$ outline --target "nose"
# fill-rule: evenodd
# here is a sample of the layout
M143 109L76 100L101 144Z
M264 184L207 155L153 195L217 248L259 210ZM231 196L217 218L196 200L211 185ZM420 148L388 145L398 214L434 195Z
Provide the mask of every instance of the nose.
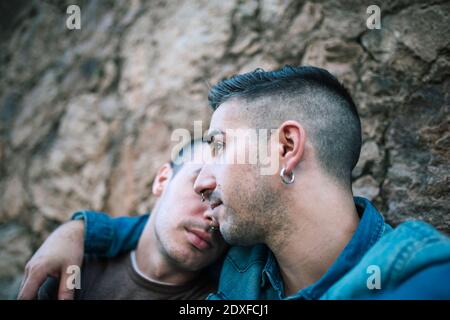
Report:
M214 177L211 173L210 166L208 165L204 165L198 175L194 184L194 190L197 194L201 195L203 192L205 199L208 199L210 194L216 187L217 186L216 181Z

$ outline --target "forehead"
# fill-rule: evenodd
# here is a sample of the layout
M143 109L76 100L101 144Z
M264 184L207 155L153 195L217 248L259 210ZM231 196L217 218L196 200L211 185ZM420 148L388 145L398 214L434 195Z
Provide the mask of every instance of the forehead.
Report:
M192 162L186 162L185 161L174 178L177 182L187 183L191 183L190 181L196 179L203 166L199 164Z
M219 106L213 114L211 119L210 126L210 131L214 129L218 129L224 131L229 128L247 127L248 119L248 115L245 111L246 111L248 107L241 99L234 98L225 102Z
M202 165L190 162L187 162L186 164L185 162L180 170L180 172L182 172L189 177L198 175L200 171L203 166Z
M183 155L182 159L183 163L181 170L187 173L193 174L197 174L205 163L209 162L211 158L211 153L209 147L206 143L196 142L193 147L189 147Z

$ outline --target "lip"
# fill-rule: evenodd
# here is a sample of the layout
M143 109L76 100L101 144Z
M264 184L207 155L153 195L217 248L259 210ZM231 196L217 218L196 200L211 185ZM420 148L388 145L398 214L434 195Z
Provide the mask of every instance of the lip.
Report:
M194 229L186 229L187 233L187 237L189 242L198 249L203 251L212 247L212 239L211 234L208 233L202 230Z
M211 202L210 201L210 206L211 210L213 210L221 205L222 205L222 201L218 199L216 200L215 200Z

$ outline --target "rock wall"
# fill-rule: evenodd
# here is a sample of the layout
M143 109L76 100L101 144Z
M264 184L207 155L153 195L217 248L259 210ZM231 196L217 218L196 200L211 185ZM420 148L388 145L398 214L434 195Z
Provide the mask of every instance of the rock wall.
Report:
M248 1L134 1L17 1L1 5L0 92L0 298L15 298L25 262L53 228L81 207L102 210L114 215L143 213L152 205L151 182L157 167L169 157L171 144L167 140L174 128L193 129L193 120L204 120L205 130L210 116L206 98L209 85L227 76L259 67L270 69L289 64L310 64L327 68L341 79L350 90L359 108L363 123L364 143L360 161L354 171L354 192L374 200L389 222L396 224L408 218L424 219L446 233L450 232L449 198L450 146L450 4L446 1L409 1L395 0L381 5L381 30L369 30L366 26L367 13L365 1L284 1L270 0ZM82 30L68 30L65 25L67 5L78 2L82 13Z

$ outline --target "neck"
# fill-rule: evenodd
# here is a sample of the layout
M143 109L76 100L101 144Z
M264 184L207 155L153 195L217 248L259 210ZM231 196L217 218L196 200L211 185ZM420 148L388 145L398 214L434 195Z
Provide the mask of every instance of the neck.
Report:
M298 186L292 190L294 196L289 200L290 206L286 208L287 216L287 227L279 235L267 242L278 262L285 289L285 295L291 295L319 280L331 266L352 237L359 223L358 215L351 192L346 192L339 186L316 178L315 186L308 185L307 187Z
M194 279L199 273L184 269L175 261L165 253L155 231L154 221L157 213L153 212L143 232L138 244L136 251L136 262L139 269L145 276L152 280L169 285L183 285Z

